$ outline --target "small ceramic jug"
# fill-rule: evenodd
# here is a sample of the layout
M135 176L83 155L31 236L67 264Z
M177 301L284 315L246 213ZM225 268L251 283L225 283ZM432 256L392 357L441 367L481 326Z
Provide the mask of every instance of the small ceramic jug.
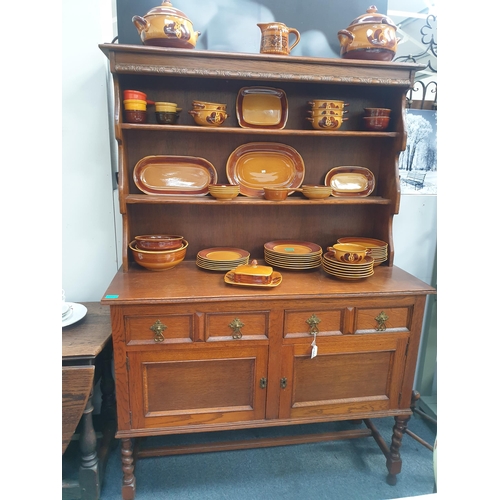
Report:
M261 38L260 53L267 54L289 55L290 51L300 42L300 33L294 28L288 28L285 24L278 22L273 22L271 23L258 23L257 25L261 30ZM289 46L289 35L291 34L295 35L295 41Z

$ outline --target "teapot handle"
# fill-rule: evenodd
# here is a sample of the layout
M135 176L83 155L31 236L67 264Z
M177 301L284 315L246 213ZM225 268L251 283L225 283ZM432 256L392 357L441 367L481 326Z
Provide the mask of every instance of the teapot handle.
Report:
M136 15L132 17L132 21L134 24L139 33L140 33L145 30L148 30L150 25L149 21L140 16Z
M343 36L347 37L348 41L347 45L348 44L350 44L354 39L354 35L349 31L345 29L343 29L339 31L338 34L339 39Z

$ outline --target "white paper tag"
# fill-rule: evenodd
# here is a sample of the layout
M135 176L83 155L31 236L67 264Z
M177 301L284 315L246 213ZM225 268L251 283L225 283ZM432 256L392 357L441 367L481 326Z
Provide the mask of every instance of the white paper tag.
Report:
M311 359L315 357L317 354L318 349L317 345L313 345L311 355Z

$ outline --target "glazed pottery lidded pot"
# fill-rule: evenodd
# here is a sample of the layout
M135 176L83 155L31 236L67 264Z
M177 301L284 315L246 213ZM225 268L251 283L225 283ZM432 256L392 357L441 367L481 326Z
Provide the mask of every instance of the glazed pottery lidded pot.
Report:
M358 59L388 61L392 61L397 51L397 45L399 40L396 36L397 27L393 21L385 15L378 13L376 6L370 6L365 13L352 21L349 27L338 32L338 37L340 44L340 54L342 58L351 59Z
M132 17L132 21L137 29L143 44L148 45L189 49L195 48L200 32L194 31L192 23L188 17L178 9L174 8L169 0L163 0L161 6L153 7L144 17L136 15Z

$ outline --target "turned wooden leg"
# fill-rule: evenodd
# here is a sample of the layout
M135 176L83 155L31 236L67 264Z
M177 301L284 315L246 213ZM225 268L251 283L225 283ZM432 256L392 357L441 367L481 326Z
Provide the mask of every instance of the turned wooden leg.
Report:
M135 486L134 465L132 440L128 438L126 439L122 439L122 447L121 451L123 475L122 490L122 496L123 500L134 500L135 496Z
M99 499L101 486L99 464L97 453L97 439L93 424L93 420L92 413L94 408L92 402L92 392L91 392L81 420L82 430L79 438L79 442L81 457L81 463L79 473L79 481L81 492L81 496L82 500L95 500Z
M399 451L401 444L403 435L406 429L410 417L408 416L402 417L398 415L395 419L395 424L393 428L392 440L388 456L387 455L386 465L389 473L386 480L388 484L395 485L397 481L396 475L401 472L402 463Z

